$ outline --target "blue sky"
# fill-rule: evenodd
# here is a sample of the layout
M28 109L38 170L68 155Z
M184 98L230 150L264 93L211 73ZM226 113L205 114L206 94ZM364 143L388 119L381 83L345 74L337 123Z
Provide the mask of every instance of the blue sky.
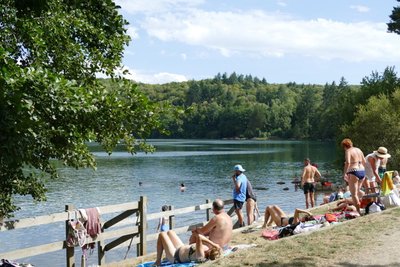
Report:
M121 7L121 13L129 21L128 32L132 38L130 45L126 48L123 63L130 73L127 78L146 83L161 83L212 78L218 73L228 73L249 74L262 78L266 78L269 83L284 83L288 82L322 84L339 81L342 76L351 84L359 84L364 76L368 76L374 71L382 72L388 66L393 66L399 72L400 52L400 35L387 32L387 23L394 6L400 5L396 0L248 0L213 0L115 0Z

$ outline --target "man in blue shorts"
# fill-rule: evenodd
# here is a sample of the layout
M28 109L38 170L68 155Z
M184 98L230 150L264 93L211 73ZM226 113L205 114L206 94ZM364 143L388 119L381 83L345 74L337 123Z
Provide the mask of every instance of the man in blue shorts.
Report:
M244 222L244 217L242 212L242 208L244 203L246 200L247 178L243 173L246 170L240 165L235 165L234 168L234 175L232 176L233 184L234 182L233 196L235 211L238 217L239 226L241 227L245 225Z

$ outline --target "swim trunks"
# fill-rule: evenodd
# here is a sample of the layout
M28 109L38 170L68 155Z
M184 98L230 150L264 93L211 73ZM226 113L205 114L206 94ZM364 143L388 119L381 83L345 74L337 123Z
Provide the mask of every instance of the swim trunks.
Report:
M357 180L361 180L365 178L365 170L362 170L352 169L348 171L347 174L350 174L355 176L359 179Z
M235 209L242 209L244 202L239 201L234 199L234 205Z
M308 182L304 183L303 190L304 190L304 194L310 193L314 193L315 192L315 188L314 183L306 183Z

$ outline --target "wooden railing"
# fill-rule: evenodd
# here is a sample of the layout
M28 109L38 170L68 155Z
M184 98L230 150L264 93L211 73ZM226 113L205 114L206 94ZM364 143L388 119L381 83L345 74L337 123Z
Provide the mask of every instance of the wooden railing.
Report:
M210 219L212 204L210 200L206 200L206 204L201 204L194 206L175 209L171 206L169 211L147 214L147 197L142 196L138 202L133 202L115 205L99 207L102 216L106 214L119 213L118 215L102 223L102 232L94 239L87 237L86 244L96 242L98 254L98 266L105 265L105 258L106 252L118 247L129 247L136 244L137 256L141 256L147 254L147 242L152 241L157 239L158 233L147 234L147 229L148 221L158 219L164 217L169 216L170 229L174 229L177 234L181 234L203 225ZM65 240L54 242L20 249L6 252L0 252L0 259L18 259L40 255L65 249L66 253L66 267L73 267L77 266L75 263L74 247L68 247ZM68 204L64 212L30 218L7 221L0 223L0 238L1 236L1 231L5 231L49 224L64 221L66 226L65 228L66 238L68 234L68 224L70 217L71 211L75 210L74 206ZM205 209L206 221L177 228L175 228L175 216L193 212ZM122 223L122 221L132 216L136 216L136 223ZM232 204L233 200L225 200L224 204ZM81 266L85 266L85 261L83 255L81 261ZM234 210L233 207L227 212L232 216ZM122 226L116 229L111 228L116 225ZM106 240L114 239L107 243Z

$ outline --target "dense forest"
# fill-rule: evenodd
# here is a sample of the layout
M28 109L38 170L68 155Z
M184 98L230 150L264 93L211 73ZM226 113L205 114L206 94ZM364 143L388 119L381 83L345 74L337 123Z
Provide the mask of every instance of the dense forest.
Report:
M374 72L363 79L359 85L349 85L343 77L337 82L321 85L288 83L284 84L269 84L265 78L260 79L251 75L225 74L218 74L212 79L157 85L139 84L139 88L154 102L169 104L180 109L180 113L175 110L170 112L163 112L162 118L165 128L169 131L169 135L154 134L153 137L185 138L270 138L331 140L349 134L345 132L353 122L358 110L373 96L390 98L396 88L399 88L400 81L393 67L388 67L382 73ZM364 129L357 129L362 133Z

